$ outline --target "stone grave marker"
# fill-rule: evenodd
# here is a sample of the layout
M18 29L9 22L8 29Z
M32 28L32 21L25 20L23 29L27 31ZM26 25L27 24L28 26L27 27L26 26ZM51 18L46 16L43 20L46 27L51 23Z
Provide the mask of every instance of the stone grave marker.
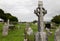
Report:
M58 28L55 33L54 40L55 41L60 41L60 28Z
M2 36L7 36L8 34L9 23L9 19L8 22L4 24L3 29Z
M28 35L34 34L33 33L33 32L32 28L31 28L29 23L26 23L26 27L27 31L26 29Z
M33 31L29 24L30 23L26 23L26 27L24 31L25 36L24 41L28 41L30 39L27 39L27 36L29 36L33 34Z
M8 27L6 23L5 22L3 29L2 35L5 36L9 35L8 34Z
M32 35L33 33L33 31L31 27L28 27L27 33L28 35Z

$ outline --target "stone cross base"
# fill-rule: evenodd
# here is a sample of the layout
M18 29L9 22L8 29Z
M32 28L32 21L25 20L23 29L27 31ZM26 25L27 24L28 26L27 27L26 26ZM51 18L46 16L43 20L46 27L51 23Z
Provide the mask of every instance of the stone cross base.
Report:
M48 41L47 37L46 32L37 32L35 35L35 41Z

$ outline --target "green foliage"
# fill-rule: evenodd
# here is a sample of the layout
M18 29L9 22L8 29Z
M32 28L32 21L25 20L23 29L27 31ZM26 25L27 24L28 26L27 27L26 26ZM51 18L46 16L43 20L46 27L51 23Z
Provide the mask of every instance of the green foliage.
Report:
M12 22L18 22L18 19L16 17L12 16L10 16L9 20Z
M1 8L0 10L0 15L1 17L4 13L4 12Z
M4 20L4 22L8 22L7 21L9 18L10 22L18 22L18 21L17 17L13 16L9 13L4 13L4 12L1 8L0 10L0 18Z
M33 23L37 23L39 21L35 20L34 19Z
M0 17L1 19L5 19L6 18L3 10L1 8L0 11Z
M0 32L0 41L24 41L24 30L26 26L26 23L19 24L20 28L19 29L11 30L9 32L8 36L5 37L2 37L2 31ZM33 24L31 24L31 27L35 33L37 31L37 26ZM28 36L28 37L30 41L33 41L34 40L34 35ZM3 28L0 25L1 29ZM18 28L18 27L15 27ZM16 26L18 26L16 25ZM0 24L1 25L1 24Z
M51 21L57 24L60 24L60 15L53 17L53 19Z

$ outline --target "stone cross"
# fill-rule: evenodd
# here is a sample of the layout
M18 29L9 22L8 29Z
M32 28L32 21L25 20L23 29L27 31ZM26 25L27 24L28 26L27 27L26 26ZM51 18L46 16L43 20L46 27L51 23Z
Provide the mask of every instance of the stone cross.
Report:
M34 13L37 15L38 19L38 30L39 32L44 30L44 26L43 17L47 12L43 7L43 1L38 1L38 7L37 7L35 11L34 9Z
M35 11L34 9L34 13L38 16L38 33L35 34L36 38L35 36L36 40L34 41L47 41L45 35L46 37L46 33L44 31L44 25L43 18L43 14L45 14L44 11L45 13L45 9L43 7L43 2L44 1L40 0L38 2L38 7L37 7ZM38 36L39 36L39 37L38 38Z

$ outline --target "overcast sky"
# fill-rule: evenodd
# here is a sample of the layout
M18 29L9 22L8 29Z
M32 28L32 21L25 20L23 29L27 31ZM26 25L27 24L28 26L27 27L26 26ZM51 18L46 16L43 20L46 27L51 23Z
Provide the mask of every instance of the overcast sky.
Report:
M34 14L34 10L37 6L38 4L38 0L0 0L0 8L4 10L6 14L7 13L10 13L15 16L20 20L18 21L30 21L37 20L37 16ZM53 16L58 15L60 14L60 0L43 0L43 5L46 10L47 10L47 14L44 16L44 20L47 21L51 20Z

